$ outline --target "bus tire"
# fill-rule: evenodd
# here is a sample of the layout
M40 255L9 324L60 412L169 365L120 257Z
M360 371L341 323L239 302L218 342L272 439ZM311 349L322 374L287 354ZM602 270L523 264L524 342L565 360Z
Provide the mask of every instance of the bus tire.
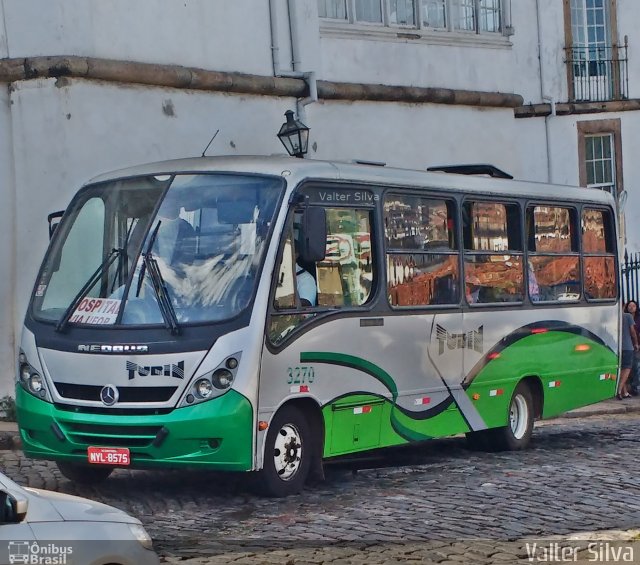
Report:
M263 495L273 497L283 497L299 493L303 488L310 471L313 454L313 444L310 427L307 420L298 408L294 406L284 406L276 414L270 424L267 434L265 446L263 468L256 475L258 492Z
M524 382L520 382L515 389L510 402L507 415L508 419L507 425L503 427L490 430L490 441L491 450L496 451L510 451L523 450L529 445L532 433L534 421L534 406L532 393L528 385Z
M73 482L85 485L93 485L98 484L104 481L110 476L113 471L112 467L104 466L88 466L90 465L63 461L58 461L57 466L63 476Z

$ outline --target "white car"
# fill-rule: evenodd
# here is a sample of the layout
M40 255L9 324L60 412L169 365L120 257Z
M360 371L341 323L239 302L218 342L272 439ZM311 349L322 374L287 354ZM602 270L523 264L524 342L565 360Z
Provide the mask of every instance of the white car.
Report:
M74 496L50 491L21 487L0 473L0 564L113 565L156 565L160 562L152 547L152 541L139 520L111 506Z

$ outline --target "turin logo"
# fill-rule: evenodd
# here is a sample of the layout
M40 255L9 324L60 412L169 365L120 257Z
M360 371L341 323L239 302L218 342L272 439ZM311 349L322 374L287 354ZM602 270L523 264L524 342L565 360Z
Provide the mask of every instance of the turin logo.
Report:
M184 361L180 361L176 364L169 364L154 366L142 366L132 362L128 361L126 363L126 369L128 373L128 379L131 380L138 376L144 377L149 376L163 376L172 377L180 379L184 379Z
M445 345L448 350L461 349L468 349L473 350L479 353L483 353L483 326L480 326L478 329L463 333L450 333L443 327L437 324L436 329L436 338L438 342L439 355L443 354L445 350Z

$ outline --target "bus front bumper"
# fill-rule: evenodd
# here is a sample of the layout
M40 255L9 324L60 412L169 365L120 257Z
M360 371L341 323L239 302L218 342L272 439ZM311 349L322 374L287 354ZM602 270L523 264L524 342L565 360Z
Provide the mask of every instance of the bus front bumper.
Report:
M190 467L229 471L247 471L253 468L253 414L250 402L238 392L231 390L222 396L190 407L175 409L168 414L148 415L115 415L83 413L81 406L71 410L61 409L26 392L18 385L16 392L18 422L25 455L34 458L84 463L88 461L88 446L123 448L130 449L130 468Z

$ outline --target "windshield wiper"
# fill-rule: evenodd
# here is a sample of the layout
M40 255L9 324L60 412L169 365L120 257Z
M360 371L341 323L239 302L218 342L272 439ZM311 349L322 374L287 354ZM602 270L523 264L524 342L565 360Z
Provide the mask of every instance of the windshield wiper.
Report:
M136 291L136 296L139 296L145 274L148 273L158 302L159 307L165 323L165 326L173 335L180 334L180 329L175 309L169 296L168 291L157 262L152 253L152 248L156 239L161 222L159 219L149 240L146 252L142 252L143 264L141 268Z
M73 299L61 318L58 322L55 329L58 333L64 331L70 319L78 305L95 285L114 262L123 253L122 249L114 248L104 260Z

